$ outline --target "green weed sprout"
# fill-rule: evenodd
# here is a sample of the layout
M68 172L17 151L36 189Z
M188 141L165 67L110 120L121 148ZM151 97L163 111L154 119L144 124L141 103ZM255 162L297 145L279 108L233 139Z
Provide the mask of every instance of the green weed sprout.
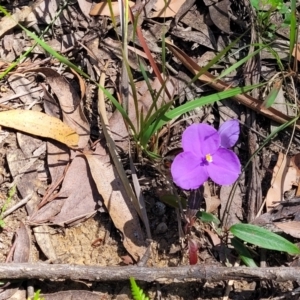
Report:
M134 300L149 300L149 297L145 296L144 292L136 283L135 279L132 277L130 277L131 290Z
M263 33L266 33L269 38L273 38L276 27L271 21L271 16L272 14L277 12L283 15L284 17L283 23L280 25L283 27L289 26L293 23L292 21L293 9L289 9L291 8L282 0L250 0L250 2L252 6L256 11L258 16L258 21L260 26L263 30ZM263 11L260 9L264 6L269 6L269 9L267 11ZM293 8L293 4L294 0L293 0L291 6Z
M11 201L12 197L15 195L16 191L16 185L12 186L8 192L8 195L6 200L4 204L1 209L0 218L0 227L3 228L5 227L5 223L3 219L3 215L7 208L7 207Z
M40 297L40 292L42 291L38 290L34 293L34 294L33 298L28 298L28 300L44 300L44 298L42 297Z

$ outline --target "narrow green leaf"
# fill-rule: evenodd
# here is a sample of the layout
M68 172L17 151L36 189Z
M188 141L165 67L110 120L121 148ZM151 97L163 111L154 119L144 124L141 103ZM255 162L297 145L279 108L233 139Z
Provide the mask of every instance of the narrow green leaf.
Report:
M282 80L278 80L280 81L275 82L270 92L266 97L266 98L263 103L263 107L264 106L267 108L271 107L275 101L282 86Z
M230 231L233 235L239 238L244 241L258 246L262 248L273 250L282 251L292 254L300 254L300 249L294 244L293 244L284 238L276 234L258 226L250 224L243 224L242 223L231 226Z
M171 194L167 194L160 197L159 196L160 201L161 201L167 204L172 207L177 208L179 208L179 204L178 201L180 200L182 209L186 209L187 207L187 203L186 199L182 198L177 199L179 198L176 196Z
M220 220L214 215L210 213L199 211L196 216L197 216L197 218L201 220L203 222L208 223L212 222L216 224L217 225L221 224L220 223Z
M298 35L297 28L297 18L296 13L297 15L296 6L296 0L292 0L291 3L291 8L290 27L290 35L289 39L290 41L289 62L291 62L293 49L294 49L295 43L297 43L297 33Z
M257 267L256 263L255 262L252 258L250 253L246 246L238 239L235 236L232 240L231 238L231 244L232 244L239 255L240 259L249 267Z

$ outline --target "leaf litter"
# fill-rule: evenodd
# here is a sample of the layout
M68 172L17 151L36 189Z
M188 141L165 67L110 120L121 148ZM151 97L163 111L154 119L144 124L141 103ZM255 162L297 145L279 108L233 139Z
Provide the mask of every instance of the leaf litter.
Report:
M92 145L90 135L99 129L90 128L91 117L95 119L95 109L87 112L87 107L95 105L92 95L88 95L90 86L86 89L80 75L71 73L54 60L46 64L39 59L44 52L36 50L37 55L29 68L25 66L26 75L11 74L7 83L19 99L5 98L11 109L13 118L3 119L5 137L2 144L10 174L23 198L33 193L32 199L26 206L29 225L34 228L35 239L44 255L50 262L59 262L112 265L122 263L121 256L126 257L125 248L137 262L144 254L146 245L144 233L138 221L138 217L111 160L104 142ZM145 39L156 61L160 62L161 44L159 40L163 30L173 38L177 44L181 42L183 49L189 53L184 56L172 45L167 46L174 54L171 69L178 69L188 76L192 75L178 65L183 64L195 75L200 69L200 62L205 63L205 54L212 58L222 45L221 39L216 37L212 28L220 30L224 36L231 32L234 12L229 1L204 1L204 5L190 1L186 9L181 1L169 1L167 10L165 1L159 1L150 7L148 17L154 18L158 16L175 18L177 27L162 18L151 21L143 16L139 22L145 36L152 29L161 33ZM91 4L85 1L79 1L79 5L87 19L83 22L75 8L68 8L71 13L59 18L58 26L73 21L77 38L65 31L56 35L56 49L64 51L82 67L85 61L89 73L96 79L102 71L101 64L108 59L113 61L107 74L106 87L114 92L118 90L115 82L118 77L119 63L116 57L123 58L117 50L121 45L109 31L106 18L97 13L102 24L101 39L95 39L95 44L81 40L83 36L90 37L91 33L87 29L95 18L91 13ZM286 173L278 173L276 167L263 164L267 174L274 173L270 185L265 189L266 203L262 215L253 221L299 238L297 201L284 199L288 203L281 203L283 193L293 191L295 196L299 196L299 177L297 163L297 151L293 148L293 157L288 157L284 167ZM150 176L150 184L142 188L151 218L150 223L156 242L150 264L175 265L189 261L186 256L180 260L177 254L168 254L172 247L177 249L176 253L185 253L177 242L177 225L173 224L176 217L174 211L168 208L161 213L150 213L158 201L153 197L159 184ZM198 254L206 262L217 259L204 250L207 245L221 248L215 252L225 261L227 250L214 227L208 226L203 229L211 239L200 238L200 251L191 246L192 255ZM230 194L230 188L207 186L205 198L207 211L217 214L219 207L223 213ZM118 111L111 111L110 128L116 144L126 154L128 150L128 131ZM195 90L194 86L200 86L199 82L179 90L178 75L168 77L168 90L172 97L185 91L190 95L183 93L180 102L185 102L185 97L193 99L212 91L208 85ZM234 99L269 118L282 122L288 120L286 113L282 113L282 109L264 108L257 99L244 94ZM248 179L243 178L233 197L233 207L229 212L230 225L243 221L245 184ZM232 88L230 83L216 79L224 65L223 61L199 79L218 91ZM176 120L159 134L169 148L178 147L178 137L184 126ZM215 107L195 110L185 115L187 124L192 120L203 122L219 122L219 114L214 112ZM36 24L48 24L56 10L54 1L50 0L32 8L36 13ZM145 114L151 105L152 98L145 82L138 79L137 86L139 107ZM138 38L130 50L132 54L129 64L135 71L139 69L137 55L148 61L148 54L139 48L142 42ZM3 32L6 49L5 57L12 61L16 56L6 56L17 49L13 44L13 34L9 39L6 32L11 29L14 35L18 30L12 22ZM138 176L149 175L148 166L143 161L136 165ZM29 250L28 237L23 230L19 242L27 255ZM82 55L82 44L96 53L93 58L100 58L96 64L90 56ZM151 84L156 92L161 89L162 84L158 78L151 76ZM112 228L111 219L121 236L124 247L122 254L115 241L121 242L120 237ZM131 120L137 125L134 113L133 96L129 96ZM264 123L260 123L256 128L263 137L269 133ZM245 142L243 138L236 150L246 157ZM277 147L272 144L267 154L281 155ZM241 104L236 103L239 109L237 115L243 123L244 111ZM33 122L28 130L24 117L30 114ZM110 39L111 46L107 52L102 46ZM266 194L269 187L276 192L272 197ZM47 9L48 20L42 16L43 7ZM171 101L170 97L160 98L160 103ZM284 106L285 94L281 90L280 96ZM7 18L1 18L0 27L5 23ZM24 62L17 71L24 72ZM17 137L11 138L13 131L18 131ZM58 232L60 227L64 228L64 236ZM35 262L42 255L36 251ZM132 8L134 12L139 10L138 4ZM100 240L98 248L91 245ZM49 120L53 121L54 126L47 126ZM32 75L33 81L28 80L28 74ZM55 297L68 297L58 293ZM97 133L95 140L103 137ZM199 65L190 61L191 56ZM19 209L23 214L25 220L25 210ZM3 171L3 179L8 178ZM225 112L232 115L231 109ZM43 107L39 102L43 98ZM78 45L76 40L83 43ZM230 256L236 255L231 251ZM125 258L123 262L131 260Z

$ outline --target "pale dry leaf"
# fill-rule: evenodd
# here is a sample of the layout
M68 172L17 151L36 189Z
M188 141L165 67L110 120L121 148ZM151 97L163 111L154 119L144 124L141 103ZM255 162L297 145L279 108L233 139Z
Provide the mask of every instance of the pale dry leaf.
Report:
M67 225L74 225L88 218L96 212L98 204L101 200L101 196L98 192L92 177L85 157L77 155L73 160L67 171L59 193L59 195L67 195L67 198L60 198L63 203L61 210L57 215L50 219L51 222L62 226Z
M34 15L38 18L39 22L40 23L51 24L51 22L55 21L53 25L57 26L61 26L61 17L56 18L56 14L58 9L59 9L59 1L55 0L43 0L38 4L37 4L34 10Z
M26 158L30 158L34 156L34 151L42 146L45 142L44 142L39 138L34 137L30 135L19 132L17 132L17 138L18 144L21 149L23 153ZM44 147L45 149L46 151L46 147Z
M69 162L70 158L70 152L67 146L53 140L49 140L47 143L47 161L48 167L51 177L51 185L48 189L47 193L52 194L57 188L57 184L63 177L64 172L66 167ZM44 87L44 109L47 114L48 115L59 118L60 114L60 110L59 106L57 102L48 91Z
M75 147L78 145L79 137L77 133L67 125L60 120L54 117L49 116L44 113L39 112L35 111L23 110L11 110L7 111L0 112L0 125L11 128L34 135L42 137L56 140L70 147Z
M273 170L272 180L271 181L271 185L269 189L265 200L266 204L267 211L270 211L274 206L274 201L281 201L284 192L289 191L296 182L297 175L297 171L294 166L290 163L290 159L286 155L279 153L277 162Z
M50 238L49 227L45 225L41 226L37 226L33 228L35 239L41 250L45 256L49 259L53 261L57 259L57 258L54 247L53 246Z
M82 110L80 105L81 99L75 90L70 83L66 81L66 79L54 70L49 68L38 68L30 71L39 72L45 75L48 83L55 94L59 102L60 108L62 112L63 118L64 123L68 125L70 128L74 129L79 136L78 145L79 148L84 148L89 141L90 135L90 127ZM84 90L81 91L84 92Z
M173 28L171 32L172 34L173 35L182 39L185 41L191 41L203 46L205 46L211 49L216 50L217 48L217 44L214 36L210 28L208 26L201 31L183 30L179 28Z
M240 223L243 218L242 198L241 194L241 190L238 184L237 186L232 197L232 201L230 206L231 207L227 206L228 203L231 199L231 194L233 186L231 185L229 186L222 186L220 191L220 195L221 205L220 214L223 218L223 219L227 220L226 225L228 228L233 225L239 223Z
M217 246L221 244L221 240L218 235L214 232L211 231L211 230L204 228L202 229L207 233L211 240L213 244L213 246Z
M123 244L126 249L135 260L137 260L143 256L146 250L145 245L145 238L140 224L138 215L131 200L127 195L124 187L119 178L113 165L111 165L110 158L103 147L99 145L94 154L95 155L85 154L88 161L93 178L97 186L99 192L103 198L104 203L116 228L122 232L123 236Z
M212 196L211 197L210 187L207 181L204 184L204 191L203 196L205 200L206 206L206 212L209 213L213 212L220 206L221 202L221 201L218 197Z
M300 238L300 221L291 221L287 222L274 222L273 224L287 234L288 234L296 238Z
M29 236L28 229L23 223L24 222L20 222L20 226L16 233L15 247L14 251L13 260L14 263L24 263L29 261L31 245L31 241Z
M104 2L97 3L91 8L90 13L91 16L95 16L99 15L104 16L111 16L111 14L108 3L107 1L102 1ZM113 15L115 16L115 17L120 15L120 11L118 2L111 2ZM128 1L129 7L133 8L132 7L136 4L134 2L130 1Z
M80 9L84 15L85 15L87 19L91 19L90 15L89 15L92 5L92 1L82 0L78 0L78 4L80 8Z
M38 100L40 96L40 91L32 92L35 86L35 82L33 80L29 80L28 77L16 74L12 74L8 79L9 84L13 91L17 94L22 93L27 93L19 98L26 106L27 107L32 104L35 100Z
M185 0L167 0L169 1L162 0L158 0L155 5L154 8L155 12L152 12L151 16L150 14L150 18L162 18L173 17L176 15L180 8L185 2Z
M298 186L297 188L296 195L294 196L299 197L300 195L300 153L297 154L291 158L291 163L296 170L297 174L296 173L297 178L296 176L296 182Z
M296 61L300 61L300 44L296 44L294 47L292 54L293 56L294 57L298 60Z
M14 179L14 184L16 184L18 191L24 199L27 195L32 194L31 199L27 202L26 207L29 216L33 213L37 205L40 201L40 197L38 195L36 191L41 187L43 187L43 183L39 180L37 171L40 166L41 162L35 157L28 159L26 159L23 153L20 149L12 149L7 152L6 158L9 168L10 172Z
M228 9L230 5L229 0L223 0L218 2L213 5L209 6L209 9L210 17L213 23L222 31L229 34L231 33L230 26L230 19L228 13Z
M32 7L30 6L26 6L21 9L22 10L17 10L16 13L15 13L10 16L5 16L1 19L0 24L0 37L8 31L16 26L18 22L23 22L26 18L32 11Z

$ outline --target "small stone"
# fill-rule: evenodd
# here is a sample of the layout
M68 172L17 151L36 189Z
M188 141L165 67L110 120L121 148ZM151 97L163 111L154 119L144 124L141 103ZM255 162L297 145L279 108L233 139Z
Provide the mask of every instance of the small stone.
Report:
M160 202L156 202L152 209L152 211L155 215L160 216L164 215L166 210L166 205L164 203Z
M160 234L165 233L168 229L167 225L165 224L167 223L162 222L158 224L155 231L156 234Z

